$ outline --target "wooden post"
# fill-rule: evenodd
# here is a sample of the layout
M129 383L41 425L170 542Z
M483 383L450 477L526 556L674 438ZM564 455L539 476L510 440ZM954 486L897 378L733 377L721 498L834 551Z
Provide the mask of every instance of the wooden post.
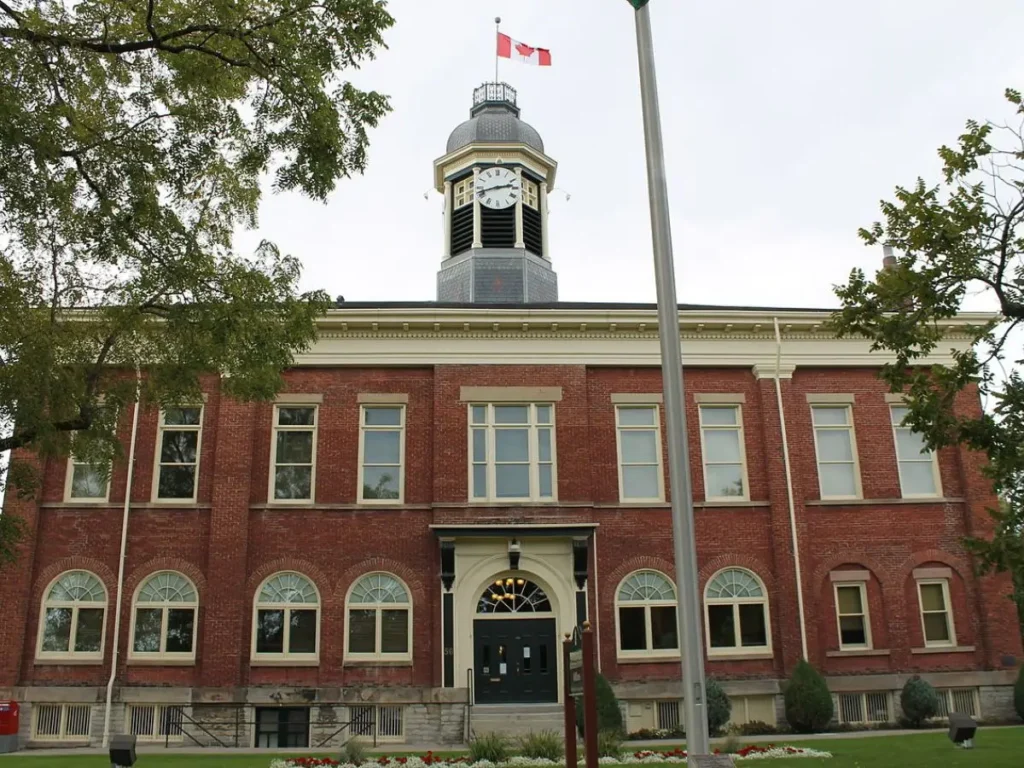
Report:
M577 768L577 736L575 699L573 695L571 660L572 638L571 634L566 634L562 647L563 653L563 686L565 742L566 764L567 768Z
M599 763L598 746L598 726L596 692L596 678L594 639L594 634L589 621L584 621L582 637L583 667L583 678L584 692L583 696L584 718L584 732L586 768L598 768Z

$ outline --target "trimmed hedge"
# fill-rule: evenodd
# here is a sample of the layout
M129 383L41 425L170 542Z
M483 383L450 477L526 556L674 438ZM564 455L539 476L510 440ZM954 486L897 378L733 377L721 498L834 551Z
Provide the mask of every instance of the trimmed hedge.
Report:
M832 696L823 677L806 661L800 660L786 686L784 694L786 720L796 733L811 733L823 731L832 720L834 711Z

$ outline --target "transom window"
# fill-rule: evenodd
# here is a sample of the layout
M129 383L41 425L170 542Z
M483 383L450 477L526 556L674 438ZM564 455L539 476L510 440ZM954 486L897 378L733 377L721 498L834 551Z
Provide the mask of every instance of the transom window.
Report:
M46 594L41 615L39 648L37 656L41 658L68 657L85 660L102 660L105 609L107 600L106 588L95 575L86 571L68 571L61 575L51 586Z
M455 183L453 187L454 208L460 208L473 202L474 178L471 176L463 180Z
M158 457L156 469L155 496L156 500L195 501L199 464L203 407L193 407L171 408L161 411L159 420Z
M867 649L871 648L871 636L865 583L835 583L835 594L840 650Z
M312 500L315 483L315 464L318 408L314 406L291 406L277 405L274 412L274 439L272 448L271 497L274 501L299 502Z
M401 501L403 494L403 468L405 408L401 406L362 406L361 411L360 502Z
M923 634L926 647L941 646L952 646L956 644L948 581L944 579L918 580L918 586Z
M624 501L636 501L640 500L661 501L664 496L659 410L654 404L634 406L616 406L616 413L619 462L619 477L620 499Z
M293 572L282 572L272 576L265 581L256 595L253 646L255 660L314 661L318 659L319 611L319 595L314 585L303 575Z
M352 659L411 660L412 626L411 615L412 605L408 589L398 578L388 573L373 573L365 576L354 584L349 595L347 612L348 626L346 645L346 657Z
M555 494L554 406L550 404L494 405L470 405L470 494L472 499L495 501L500 500L554 500Z
M860 494L860 482L854 438L851 408L845 405L811 406L812 414L821 498L858 498Z
M709 580L705 590L705 607L709 649L709 655L722 655L767 650L770 646L767 593L761 581L751 572L734 568L721 571Z
M196 589L190 580L176 572L167 571L154 574L143 583L136 596L133 627L132 658L164 657L174 659L193 659L195 654L196 620L198 601Z
M633 573L626 577L620 585L616 594L618 643L619 657L638 656L677 656L679 647L676 612L677 606L675 587L667 577L657 571L644 570Z
M936 455L927 449L923 437L908 426L903 426L903 422L909 411L905 406L891 406L891 414L898 465L902 496L906 498L913 497L931 497L939 495L940 482Z
M522 180L522 185L524 194L523 203L527 206L533 209L539 209L539 187L537 183L529 179L524 176Z
M551 603L546 593L539 585L525 578L510 576L496 580L485 588L478 602L477 613L488 614L552 612Z
M706 500L727 500L746 499L748 495L745 462L745 449L740 405L705 406L701 405L699 409Z

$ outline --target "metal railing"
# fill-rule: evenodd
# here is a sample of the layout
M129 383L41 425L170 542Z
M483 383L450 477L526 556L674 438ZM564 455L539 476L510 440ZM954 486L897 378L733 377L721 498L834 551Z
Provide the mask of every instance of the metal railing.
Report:
M465 736L466 743L468 743L473 739L472 720L472 711L474 699L473 678L473 668L467 668L467 694Z

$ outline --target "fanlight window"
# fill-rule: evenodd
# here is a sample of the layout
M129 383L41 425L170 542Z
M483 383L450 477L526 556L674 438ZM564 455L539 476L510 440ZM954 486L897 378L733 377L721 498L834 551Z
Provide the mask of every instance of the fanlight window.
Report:
M57 655L93 659L101 659L106 597L106 590L97 577L87 571L70 571L63 574L51 587L45 598L41 620L39 655L44 657Z
M736 569L730 569L720 573L708 584L707 595L708 599L727 598L763 598L764 592L760 582L750 573Z
M271 577L262 585L255 602L254 641L255 660L288 658L306 660L316 660L318 651L318 629L319 596L312 582L300 574L293 572L281 572Z
M132 652L134 656L149 654L170 654L180 657L192 657L194 653L194 642L196 629L197 593L193 584L179 573L167 571L154 574L140 588L136 601Z
M485 589L480 598L477 613L532 613L553 611L550 600L542 588L533 582L521 577L507 577L495 581Z
M632 573L621 582L616 597L618 626L617 628L619 657L638 656L678 656L679 645L678 640L675 587L665 575L652 570L643 570Z
M353 586L349 596L347 613L348 625L346 656L353 659L411 660L412 626L411 616L412 608L409 590L396 576L381 572L366 575Z
M705 613L710 655L747 652L751 649L770 651L770 639L767 594L761 581L752 573L741 569L731 568L720 572L711 579L705 589Z

